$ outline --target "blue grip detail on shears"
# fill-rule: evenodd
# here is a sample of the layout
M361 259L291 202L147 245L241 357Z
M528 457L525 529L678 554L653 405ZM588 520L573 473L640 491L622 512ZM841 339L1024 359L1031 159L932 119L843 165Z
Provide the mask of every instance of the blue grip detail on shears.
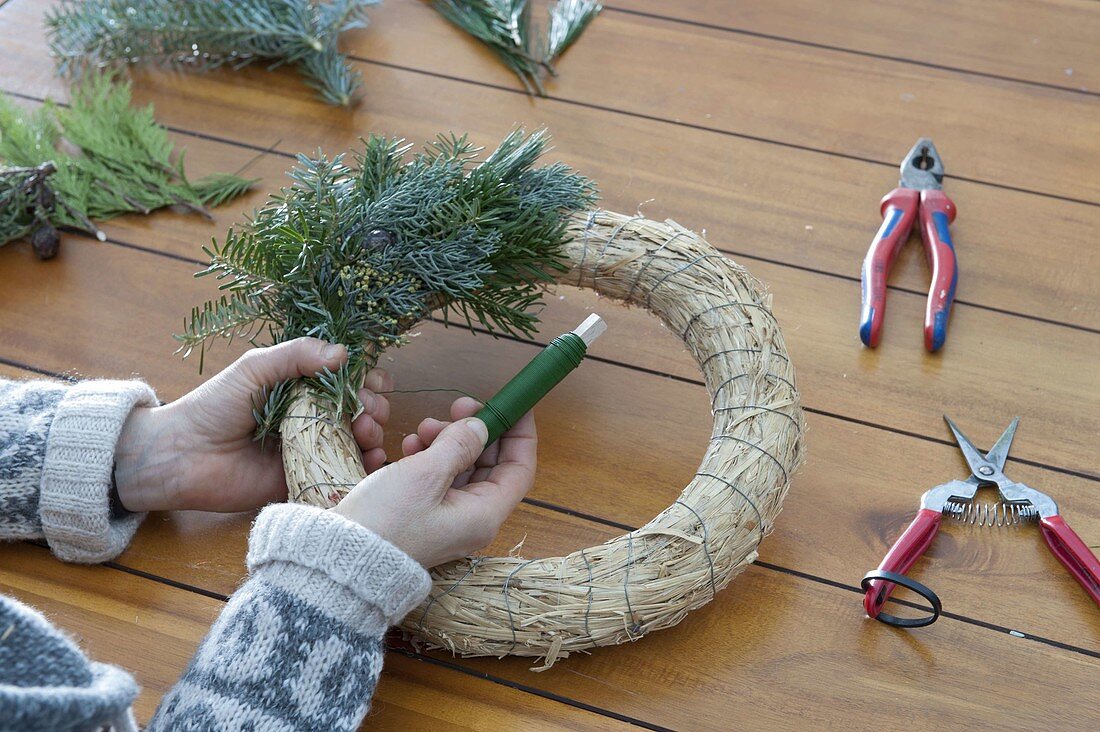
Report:
M956 264L953 268L952 278L943 309L935 313L933 320L933 339L931 350L936 351L943 346L946 340L947 326L950 311L955 295L958 277L958 268ZM949 219L945 213L937 211L932 213L932 219L940 240L954 252L954 248L949 231Z
M949 312L946 308L937 312L934 317L933 324L933 339L930 350L934 352L940 349L945 342L946 338L947 324Z
M936 210L932 215L933 222L936 228L939 238L953 250L954 248L949 231L949 221L948 216L944 213Z
M890 210L890 214L885 220L880 230L879 237L884 238L888 237L893 232L905 212L899 208L891 206Z
M865 307L860 329L860 338L864 345L871 347L872 324L874 317L874 307Z

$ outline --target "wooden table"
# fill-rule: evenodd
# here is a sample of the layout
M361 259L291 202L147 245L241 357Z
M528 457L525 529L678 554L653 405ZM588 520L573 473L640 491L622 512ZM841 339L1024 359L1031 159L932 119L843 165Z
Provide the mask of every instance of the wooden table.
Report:
M1046 549L1035 527L995 531L949 526L912 573L938 590L948 615L915 633L893 630L864 617L857 585L914 513L922 490L968 472L940 416L949 412L978 443L988 446L1015 414L1023 417L1008 474L1051 493L1088 545L1100 546L1100 370L1100 43L1100 4L1083 0L847 1L614 0L564 61L547 99L530 100L490 54L455 31L419 1L389 0L371 12L374 26L349 38L349 48L365 79L366 100L350 112L317 102L292 73L137 74L136 91L185 146L192 174L235 168L270 148L250 169L264 180L249 198L221 209L214 224L173 212L110 222L107 243L66 236L59 258L38 263L25 243L0 249L0 374L16 377L60 374L145 378L170 400L201 383L196 363L175 358L170 335L212 288L192 278L204 244L276 190L297 151L343 151L371 130L425 140L441 130L465 131L488 144L517 123L550 126L559 157L600 181L605 207L675 220L697 230L768 284L796 366L808 419L808 455L758 563L682 624L636 643L571 658L538 675L524 659L461 659L438 653L390 652L369 724L381 728L614 728L634 725L652 729L901 728L1099 729L1100 613ZM551 336L598 305L612 326L590 362L540 406L541 446L539 484L489 551L504 552L524 537L527 557L569 551L639 525L671 501L696 469L710 426L706 396L684 348L652 318L566 287L551 297L544 335ZM42 609L97 657L133 669L143 687L137 713L146 720L242 577L248 515L152 515L119 560L99 567L63 565L38 545L7 545L0 549L0 588ZM917 244L910 244L895 267L884 343L871 352L857 338L858 266L877 223L877 199L895 184L899 158L923 135L932 135L947 164L946 188L961 212L953 228L962 274L947 347L934 357L922 350L921 319L928 274ZM535 351L537 342L479 338L430 324L388 363L403 387L452 386L487 395ZM0 88L30 106L67 95L67 83L55 77L41 32L42 0L9 0L0 7ZM420 395L396 398L392 441L447 400ZM219 350L207 367L227 364L239 351Z

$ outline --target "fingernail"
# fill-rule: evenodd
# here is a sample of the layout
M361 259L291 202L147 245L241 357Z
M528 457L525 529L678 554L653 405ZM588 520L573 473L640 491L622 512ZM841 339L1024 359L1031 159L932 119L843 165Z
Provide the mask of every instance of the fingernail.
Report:
M488 429L484 422L476 418L470 418L466 420L466 424L469 429L477 435L482 445L486 443L488 439Z
M342 345L334 344L326 347L323 353L323 357L327 360L334 360L343 356L344 348Z
M375 395L368 391L364 390L360 394L361 403L366 413L373 413L377 403L377 399Z

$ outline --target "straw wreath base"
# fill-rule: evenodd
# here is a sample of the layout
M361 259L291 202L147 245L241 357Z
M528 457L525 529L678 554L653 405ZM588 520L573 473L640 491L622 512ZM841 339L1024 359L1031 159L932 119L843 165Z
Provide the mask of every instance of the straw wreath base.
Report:
M545 657L540 671L572 652L636 640L680 622L689 612L707 603L756 557L759 541L770 532L802 453L803 418L792 365L763 287L743 268L711 247L698 235L675 224L597 210L573 220L568 255L572 267L559 280L651 311L682 339L700 367L713 405L713 433L696 475L670 506L642 527L597 546L581 549L566 556L531 560L513 557L472 557L434 568L431 596L404 620L402 627L432 646L463 655L515 655ZM333 424L303 389L282 426L284 460L292 499L330 507L364 476L349 423Z

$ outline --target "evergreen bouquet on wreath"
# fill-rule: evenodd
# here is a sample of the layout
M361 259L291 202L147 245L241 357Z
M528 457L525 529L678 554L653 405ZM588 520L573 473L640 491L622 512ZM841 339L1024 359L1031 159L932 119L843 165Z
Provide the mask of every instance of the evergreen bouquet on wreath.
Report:
M535 165L548 146L547 134L516 129L485 157L465 136L441 135L417 153L401 140L371 136L353 157L300 156L289 186L208 252L210 265L197 275L218 277L223 296L194 309L178 339L185 355L220 338L275 342L311 335L347 346L350 360L340 370L276 385L259 399L255 412L258 438L279 434L290 499L331 508L366 475L349 425L360 409L356 391L384 348L402 344L408 329L434 311L497 332L532 333L543 291L555 283L575 284L654 312L682 339L700 366L713 404L714 429L699 471L673 504L645 526L599 545L556 558L474 557L433 568L433 594L404 620L403 627L428 643L467 655L544 655L544 669L572 651L631 641L679 622L692 609L703 605L756 557L756 547L769 529L801 457L803 422L793 371L766 292L754 278L695 234L675 224L591 209L597 197L593 183L563 164Z
M545 286L562 270L567 214L588 208L596 198L592 183L563 165L534 167L549 140L543 130L528 135L516 129L485 160L476 160L481 151L464 137L440 136L415 155L402 140L371 136L348 165L345 156L300 158L290 176L294 182L241 229L230 231L221 245L209 250L210 266L199 275L217 275L227 295L195 309L180 339L185 354L217 337L256 339L265 335L274 343L307 335L346 345L350 360L337 372L276 386L256 410L259 437L287 430L287 415L304 428L329 430L312 417L323 415L337 422L359 414L358 388L384 348L402 343L406 331L436 309L497 331L532 333L538 320L532 312ZM291 497L330 506L352 488L318 467L315 481ZM351 439L350 432L340 432L338 439Z

